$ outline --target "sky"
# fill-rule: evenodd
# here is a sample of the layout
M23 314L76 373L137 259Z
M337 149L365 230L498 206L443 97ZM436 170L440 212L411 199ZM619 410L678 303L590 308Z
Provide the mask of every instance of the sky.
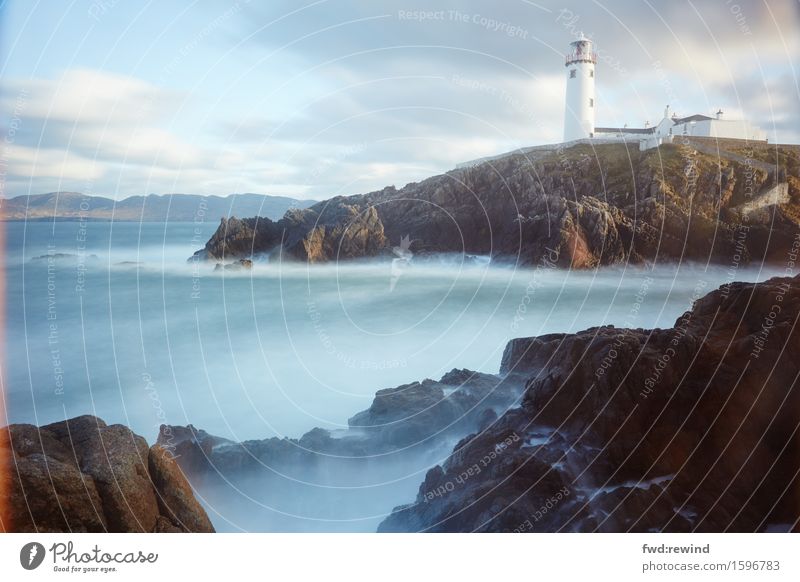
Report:
M114 198L153 193L227 194L247 191L315 200L402 185L451 169L460 162L528 146L562 141L565 79L564 55L581 32L593 40L598 53L596 114L598 127L658 123L668 103L680 116L724 110L727 118L746 118L765 129L771 142L800 143L800 2L796 0L675 0L550 2L465 0L427 1L272 0L266 2L79 0L56 2L0 1L0 197L71 190Z

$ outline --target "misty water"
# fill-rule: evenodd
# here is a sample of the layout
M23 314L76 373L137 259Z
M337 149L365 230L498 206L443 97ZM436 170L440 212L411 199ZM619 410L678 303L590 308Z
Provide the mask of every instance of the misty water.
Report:
M251 271L214 271L214 265L187 263L186 259L204 243L218 225L181 223L30 222L6 224L6 368L3 375L8 421L43 424L91 413L110 423L124 423L153 443L161 423L194 426L236 441L277 436L298 437L313 427L343 429L352 415L368 407L376 390L427 378L437 379L454 367L497 373L505 343L513 337L573 331L604 324L641 327L668 327L698 297L730 279L729 268L694 264L619 267L580 271L490 265L487 258L446 257L435 260L392 263L388 260L317 265L258 262ZM455 443L442 441L423 453L348 467L346 459L334 467L323 464L298 476L251 477L198 489L216 527L221 530L325 530L370 531L393 506L411 501L428 467L441 462ZM735 280L762 280L779 273L771 269L738 268Z

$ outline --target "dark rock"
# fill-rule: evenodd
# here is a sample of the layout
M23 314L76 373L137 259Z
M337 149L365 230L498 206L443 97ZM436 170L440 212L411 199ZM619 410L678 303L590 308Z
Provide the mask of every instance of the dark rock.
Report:
M519 380L464 370L452 370L438 382L430 380L378 391L370 408L355 415L349 421L349 430L339 431L335 438L329 430L314 428L299 439L273 438L235 443L212 436L191 426L185 427L162 426L157 443L164 445L168 442L175 459L189 476L199 480L217 473L227 474L302 464L312 466L320 456L331 455L347 459L371 456L394 451L430 448L444 438L460 438L478 429L490 413L496 418L498 413L518 404L523 385Z
M207 243L204 249L195 253L191 259L210 260L218 261L227 259L248 258L255 254L269 251L280 243L281 231L275 222L267 218L261 218L239 219L235 217L221 219L218 229Z
M382 222L375 207L368 205L351 204L347 198L339 197L318 204L306 210L290 211L281 222L287 222L284 250L289 257L314 263L334 260L376 256L386 245Z
M241 258L233 262L225 264L217 262L215 265L214 271L234 271L247 270L252 269L253 265L253 260Z
M40 255L32 258L31 261L77 261L85 258L89 260L96 261L99 257L95 254L91 254L87 256L75 253L47 253L49 254Z
M485 430L461 441L443 466L429 471L413 503L400 506L381 524L380 531L743 531L764 531L799 523L800 498L788 493L800 487L800 445L795 434L800 422L800 333L794 325L800 313L800 276L753 284L735 283L704 296L669 329L631 330L601 327L574 334L559 334L513 340L504 352L503 371L529 375L523 406L505 413Z
M193 258L204 260L244 259L276 251L279 257L314 262L375 256L387 245L382 224L375 207L350 204L344 198L340 197L316 205L306 210L292 209L278 223L265 218L239 219L235 218L223 219L218 229L202 250L195 253Z
M226 444L231 444L231 441L210 435L206 431L197 429L191 424L185 427L165 425L161 425L157 439L156 444L171 453L172 458L180 459L180 464L184 471L191 473L198 473L208 468L211 455L215 446Z
M479 417L479 422L478 429L480 433L485 430L498 419L498 415L493 409L489 408L484 410Z

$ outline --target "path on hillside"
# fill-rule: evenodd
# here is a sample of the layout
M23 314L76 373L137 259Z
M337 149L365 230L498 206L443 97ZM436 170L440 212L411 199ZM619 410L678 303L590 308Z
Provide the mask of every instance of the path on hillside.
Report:
M728 151L721 147L698 142L699 141L689 139L690 142L696 150L707 154L716 156L741 163L759 169L766 171L769 175L774 177L777 169L777 165L761 161Z

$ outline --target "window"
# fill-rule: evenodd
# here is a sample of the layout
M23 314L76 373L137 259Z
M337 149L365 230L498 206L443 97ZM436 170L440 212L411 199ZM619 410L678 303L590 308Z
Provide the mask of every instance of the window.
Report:
M589 106L593 108L594 106L594 101L591 97L589 100Z
M590 78L593 78L594 76L594 70L590 70L589 75Z
M573 68L570 72L570 78L575 78L576 76L576 70L574 69Z

